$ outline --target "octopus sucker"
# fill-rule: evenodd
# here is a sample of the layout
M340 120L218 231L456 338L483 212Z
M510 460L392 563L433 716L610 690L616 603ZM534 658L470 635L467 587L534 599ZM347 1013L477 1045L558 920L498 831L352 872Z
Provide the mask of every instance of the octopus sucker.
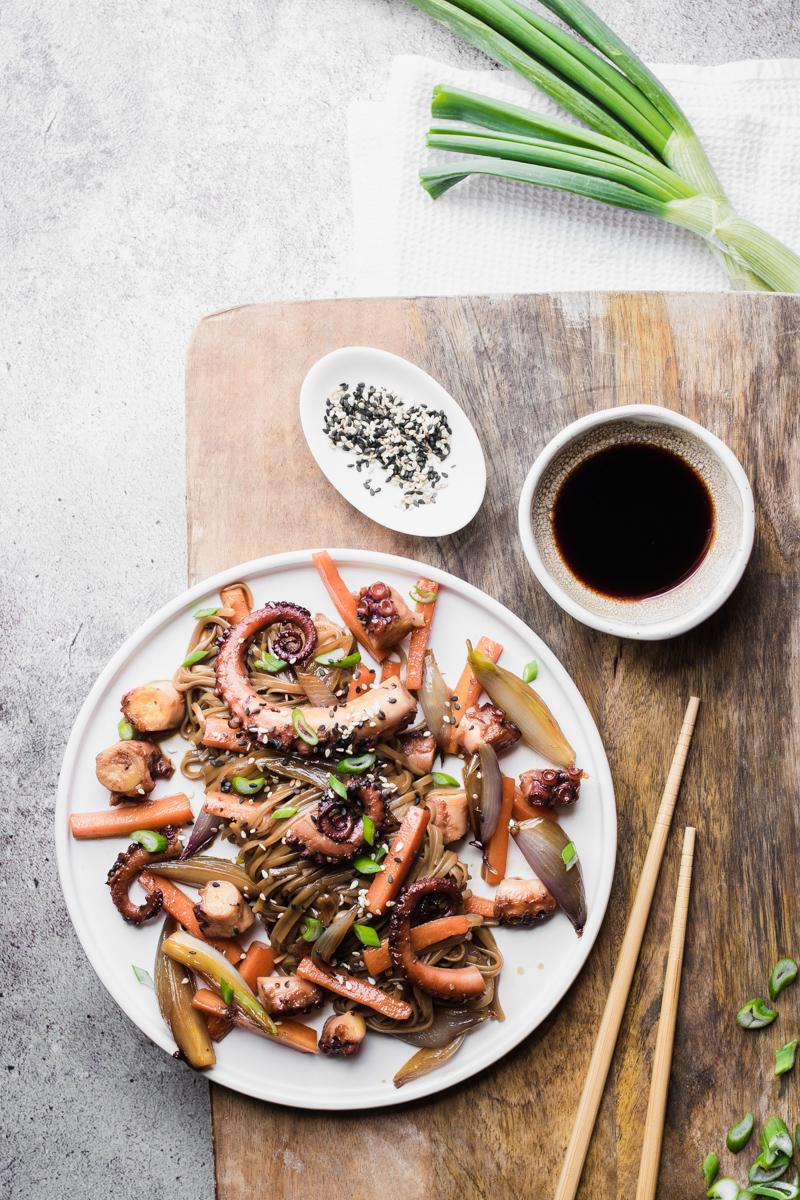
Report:
M460 1003L481 996L485 989L484 977L476 966L445 968L422 962L414 950L411 937L411 920L418 906L430 898L447 901L449 912L458 913L463 907L463 897L456 883L447 878L430 877L417 880L402 892L392 912L389 933L389 949L393 965L409 983L436 998L451 1003Z
M120 853L108 873L107 882L111 890L112 900L125 921L131 924L140 925L158 915L163 905L163 893L157 889L150 893L142 905L134 904L129 895L129 888L138 875L150 865L180 857L182 845L177 827L167 825L162 831L168 842L166 850L152 854L137 843L131 843L126 850Z
M387 815L386 800L380 787L375 782L357 782L352 780L346 785L347 799L330 789L323 794L315 813L306 813L292 825L286 836L286 843L303 848L303 857L310 858L322 864L351 859L365 845L363 819L366 815L372 820L375 834L379 834Z

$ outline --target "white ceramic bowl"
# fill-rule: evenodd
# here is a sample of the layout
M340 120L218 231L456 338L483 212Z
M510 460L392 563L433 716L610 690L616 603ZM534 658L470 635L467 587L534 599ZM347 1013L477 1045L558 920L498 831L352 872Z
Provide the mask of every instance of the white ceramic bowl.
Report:
M376 348L354 346L337 349L317 361L307 373L300 390L300 421L309 447L321 471L346 500L370 519L394 531L421 537L441 537L453 533L471 521L482 504L486 485L486 468L482 448L470 420L452 396L426 372L404 358ZM400 490L393 484L386 484L379 467L373 475L374 486L382 489L374 496L364 489L365 475L354 468L355 456L334 446L323 431L326 398L343 381L351 385L362 382L392 389L404 402L444 411L452 431L450 456L436 467L448 472L448 486L437 493L435 502L416 508L403 509Z
M655 405L634 405L611 408L584 417L567 426L540 452L523 485L518 510L519 528L524 552L537 579L563 609L587 626L616 636L644 640L670 639L697 626L723 604L740 580L752 550L754 534L754 503L750 486L739 460L719 438L683 415ZM571 573L558 551L552 527L552 507L561 482L579 461L612 444L643 441L662 446L686 458L705 481L715 506L715 527L710 547L697 569L679 585L661 594L638 600L620 600L594 592Z

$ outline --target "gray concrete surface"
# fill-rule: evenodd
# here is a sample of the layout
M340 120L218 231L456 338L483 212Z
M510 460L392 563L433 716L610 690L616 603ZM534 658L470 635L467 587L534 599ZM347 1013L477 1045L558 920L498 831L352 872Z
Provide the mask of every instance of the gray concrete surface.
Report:
M346 294L349 209L344 108L350 98L378 96L393 54L420 51L469 64L479 58L400 0L149 0L6 0L0 8L2 91L0 334L2 583L0 745L3 781L3 934L0 943L3 1132L0 1147L0 1194L22 1200L150 1196L207 1200L214 1194L207 1084L151 1046L113 1005L95 977L66 919L50 839L54 789L69 727L96 672L122 639L185 581L183 401L183 355L194 323L206 312L253 300ZM794 0L598 0L598 8L650 58L701 61L800 54L800 15Z

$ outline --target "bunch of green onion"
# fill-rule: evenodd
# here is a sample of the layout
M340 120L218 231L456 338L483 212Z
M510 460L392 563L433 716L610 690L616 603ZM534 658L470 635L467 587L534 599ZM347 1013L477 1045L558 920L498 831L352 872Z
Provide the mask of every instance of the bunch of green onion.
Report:
M733 210L690 122L672 96L624 42L581 0L542 0L543 4L586 41L536 14L518 0L410 0L417 7L543 91L583 125L578 125L465 91L436 87L432 105L433 118L464 122L476 128L432 127L427 138L429 147L471 157L420 172L422 184L434 199L469 175L489 175L564 191L663 219L703 237L721 259L737 289L800 292L800 258L772 236Z

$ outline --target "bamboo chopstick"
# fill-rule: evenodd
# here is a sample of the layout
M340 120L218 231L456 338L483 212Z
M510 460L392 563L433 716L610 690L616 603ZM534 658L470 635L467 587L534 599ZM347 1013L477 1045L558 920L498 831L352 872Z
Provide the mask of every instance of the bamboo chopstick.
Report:
M554 1200L574 1200L580 1179L622 1020L650 909L693 732L700 700L692 696L688 704L652 833L595 1044L556 1191Z
M660 1161L680 990L684 948L692 875L695 838L695 828L687 827L685 831L658 1027L637 1189L636 1200L655 1200Z

